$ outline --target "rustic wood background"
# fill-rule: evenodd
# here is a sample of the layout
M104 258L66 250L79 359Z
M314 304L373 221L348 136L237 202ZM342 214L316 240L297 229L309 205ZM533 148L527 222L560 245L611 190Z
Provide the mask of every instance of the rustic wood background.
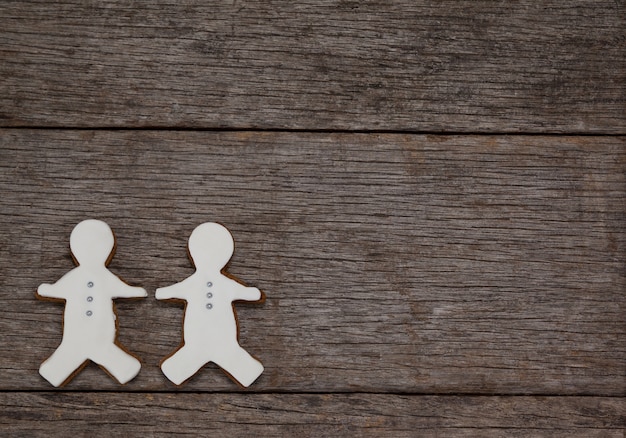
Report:
M167 436L174 434L237 436L624 436L626 418L626 6L623 0L413 1L66 1L6 1L0 3L0 354L0 432L7 436ZM53 282L73 267L68 245L71 228L86 217L106 220L116 232L118 247L110 269L130 283L148 288L149 297L141 301L118 300L119 341L144 362L139 377L122 387L92 363L62 389L52 388L37 371L60 342L63 305L36 300L34 292L41 282ZM157 366L180 342L183 307L154 300L154 289L186 278L194 270L186 256L186 241L193 227L206 221L220 221L232 230L237 247L228 272L267 293L264 305L238 305L241 344L264 363L266 371L249 389L241 389L212 364L184 385L175 388Z

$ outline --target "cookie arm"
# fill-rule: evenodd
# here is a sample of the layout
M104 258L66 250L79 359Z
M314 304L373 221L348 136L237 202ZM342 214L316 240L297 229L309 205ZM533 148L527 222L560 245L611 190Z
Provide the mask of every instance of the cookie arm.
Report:
M187 279L173 285L168 286L156 289L155 298L159 300L176 299L186 299L186 296L190 287L189 288L190 278Z
M258 288L254 287L246 287L238 284L239 287L234 291L234 300L257 301L261 300L262 296L261 292Z
M142 298L147 296L147 292L144 288L140 287L131 286L127 284L114 274L109 271L105 272L107 279L107 289L111 291L111 298Z
M130 286L122 282L122 285L116 289L116 297L121 298L140 298L147 297L147 292L144 288L140 287L136 287Z
M40 285L37 289L37 295L41 297L47 298L62 299L67 298L64 292L65 288L59 286L59 282L52 284L44 283Z

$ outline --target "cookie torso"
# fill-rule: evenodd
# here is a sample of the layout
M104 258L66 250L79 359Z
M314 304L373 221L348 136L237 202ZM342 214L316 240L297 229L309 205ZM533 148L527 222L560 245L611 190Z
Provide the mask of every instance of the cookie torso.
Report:
M86 269L78 267L68 273L62 280L67 279L69 284L64 314L64 341L70 341L83 351L88 358L93 347L98 347L103 343L114 343L116 331L116 318L113 308L113 302L110 292L112 274L104 268L102 270Z
M227 284L232 281L220 274L209 275L197 273L193 277L193 290L188 293L184 327L184 336L185 344L210 344L218 351L223 344L230 343L237 338L237 325L232 302L232 295Z

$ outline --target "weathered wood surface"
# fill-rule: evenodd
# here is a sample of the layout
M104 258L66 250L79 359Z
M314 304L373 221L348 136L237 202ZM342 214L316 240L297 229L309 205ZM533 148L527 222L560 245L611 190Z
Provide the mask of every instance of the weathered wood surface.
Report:
M146 436L155 437L188 434L194 436L290 436L323 437L343 436L402 437L429 436L464 437L469 436L492 437L542 436L559 437L622 437L626 422L626 401L622 398L580 397L447 397L359 394L330 395L308 394L160 394L60 393L45 392L41 393L0 393L0 423L11 436L66 436L70 430L73 436Z
M126 0L90 2L72 0L60 1L4 1L0 3L0 122L1 126L96 127L156 127L379 130L470 132L626 133L626 67L625 4L623 0L465 1L305 1L237 1L225 2L153 0L130 5Z
M264 305L238 305L243 346L262 360L267 370L248 392L367 392L610 395L626 395L626 250L626 141L625 137L499 136L451 136L141 131L19 130L0 130L0 332L0 388L4 390L52 389L37 373L38 365L54 351L61 338L62 305L35 300L34 292L39 283L55 281L73 267L68 247L69 231L82 219L94 217L106 220L117 234L118 248L110 269L132 284L146 286L151 297L142 301L118 301L121 343L145 363L137 379L122 388L95 365L90 365L64 389L131 391L175 390L158 369L158 362L180 343L182 307L154 300L154 289L186 278L193 271L186 255L186 241L193 227L204 221L221 221L232 230L237 246L229 272L268 294ZM239 391L238 387L211 365L179 389L183 391Z

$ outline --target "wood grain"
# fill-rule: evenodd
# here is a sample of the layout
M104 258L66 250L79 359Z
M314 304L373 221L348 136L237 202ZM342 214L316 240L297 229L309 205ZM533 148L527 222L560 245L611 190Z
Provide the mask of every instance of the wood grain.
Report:
M622 437L626 423L626 404L624 399L593 397L440 397L367 394L302 395L298 394L257 394L253 395L223 394L158 394L61 393L0 393L0 425L12 436L66 436L70 429L75 436L119 436L124 435L157 437L184 434L203 436L217 433L222 436L294 436L317 437L344 436L382 436L405 437L428 436L464 437L468 436L497 437L547 436L554 437Z
M0 126L245 128L323 130L378 130L448 132L605 133L626 133L626 69L625 2L614 0L558 0L501 2L487 1L298 1L191 1L151 0L132 5L123 0L91 2L68 0L54 1L4 1L0 3Z
M0 130L0 331L0 386L1 390L51 389L36 370L60 342L62 305L35 300L34 292L39 283L54 281L73 267L68 248L69 231L82 219L93 217L107 221L116 233L119 247L109 268L130 283L148 288L149 298L139 302L118 300L121 343L145 362L138 378L122 388L92 364L67 385L66 390L169 391L176 389L162 376L157 363L180 343L182 307L154 300L154 289L186 278L193 271L186 254L186 241L193 227L206 220L226 223L235 237L236 251L228 272L267 293L265 305L238 305L242 345L263 362L267 370L249 392L329 392L626 395L625 304L626 154L625 137L372 135L241 132L10 130ZM207 366L180 391L239 391L235 384L213 366Z

